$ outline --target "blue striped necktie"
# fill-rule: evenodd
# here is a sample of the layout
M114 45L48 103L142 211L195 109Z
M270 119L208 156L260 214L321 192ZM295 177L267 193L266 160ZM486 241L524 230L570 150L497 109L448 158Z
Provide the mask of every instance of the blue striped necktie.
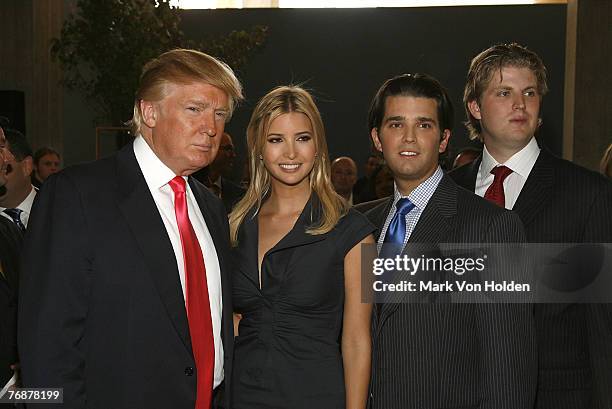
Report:
M386 232L383 244L388 245L389 249L381 252L381 255L388 256L392 252L395 256L403 247L407 229L406 222L406 215L416 206L407 198L402 198L396 202L396 212L391 221Z
M12 220L20 229L24 233L26 228L25 226L21 220L20 216L23 211L21 209L13 208L8 208L4 210L4 213L8 215Z

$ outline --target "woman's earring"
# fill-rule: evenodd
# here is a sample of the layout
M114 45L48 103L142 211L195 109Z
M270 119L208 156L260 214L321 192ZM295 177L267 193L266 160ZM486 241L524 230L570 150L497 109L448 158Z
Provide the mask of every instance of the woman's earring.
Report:
M263 160L263 156L261 153L259 156L259 160Z

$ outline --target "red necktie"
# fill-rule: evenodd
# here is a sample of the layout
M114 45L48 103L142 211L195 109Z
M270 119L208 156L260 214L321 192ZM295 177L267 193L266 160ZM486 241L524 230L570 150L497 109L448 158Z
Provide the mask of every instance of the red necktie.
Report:
M504 180L513 172L510 168L502 165L496 167L491 170L491 174L493 174L494 178L493 182L486 191L484 197L485 198L501 207L505 207L505 197L503 184Z
M186 301L189 326L193 352L197 370L197 392L195 409L210 409L212 397L214 364L215 355L211 313L209 301L205 266L201 249L194 230L189 219L186 198L186 183L183 177L177 176L168 182L174 193L174 201L176 217L181 240L184 259L185 273Z

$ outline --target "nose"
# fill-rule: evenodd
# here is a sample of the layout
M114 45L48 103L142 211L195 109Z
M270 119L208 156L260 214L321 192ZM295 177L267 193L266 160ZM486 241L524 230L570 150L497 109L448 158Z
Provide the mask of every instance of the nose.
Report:
M200 132L203 134L206 133L208 136L213 137L217 134L217 124L215 120L215 116L214 111L210 113L205 113L202 120Z
M415 142L416 138L414 129L410 127L404 127L405 130L402 136L402 142L412 143Z
M286 151L285 153L288 159L294 159L296 156L295 147L293 141L290 141L284 145L286 145Z
M516 96L513 102L513 108L519 110L524 110L525 108L525 100L523 95L521 94L517 96Z

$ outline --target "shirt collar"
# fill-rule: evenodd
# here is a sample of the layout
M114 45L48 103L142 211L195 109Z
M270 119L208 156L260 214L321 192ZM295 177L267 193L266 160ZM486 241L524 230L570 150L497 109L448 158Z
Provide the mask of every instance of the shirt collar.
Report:
M146 182L150 190L157 190L165 185L176 176L175 173L162 162L153 151L141 135L138 135L135 139L133 145L134 152L138 163L144 176Z
M440 166L438 166L435 172L427 179L420 184L407 196L402 196L398 189L396 184L394 182L394 206L400 198L407 197L420 211L424 210L434 193L444 174Z
M36 189L32 186L30 193L28 195L21 204L18 205L17 208L22 210L28 213L30 213L36 194Z
M540 149L535 138L532 138L528 144L519 151L513 155L503 164L498 163L491 155L488 151L486 145L484 146L482 160L480 168L481 177L487 177L493 168L500 165L504 165L511 169L514 172L525 178L527 178L536 161L540 151Z

